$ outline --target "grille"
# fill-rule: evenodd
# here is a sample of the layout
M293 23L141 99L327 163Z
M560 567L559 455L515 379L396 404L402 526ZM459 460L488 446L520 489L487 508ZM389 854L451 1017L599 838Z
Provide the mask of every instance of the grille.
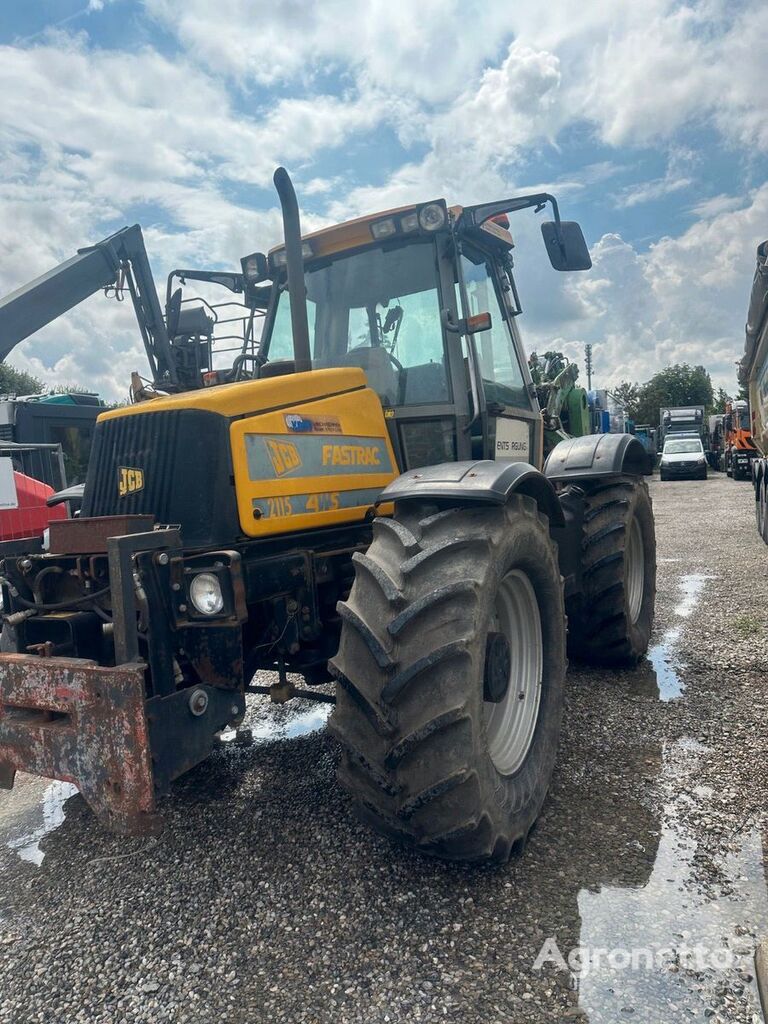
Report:
M83 503L83 516L150 514L161 524L181 525L185 543L194 546L231 543L239 533L229 441L229 419L218 414L194 409L181 409L118 416L96 424Z
M89 500L84 514L95 516L119 514L152 513L161 524L172 521L172 498L178 433L182 415L172 412L159 412L145 415L130 415L109 420L99 425L87 490ZM139 489L121 496L119 492L120 470L124 469L140 469L143 474L143 486Z

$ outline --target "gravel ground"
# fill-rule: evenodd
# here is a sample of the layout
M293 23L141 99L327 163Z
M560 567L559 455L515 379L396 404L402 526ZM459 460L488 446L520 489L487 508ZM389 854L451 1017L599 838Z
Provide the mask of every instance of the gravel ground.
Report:
M0 796L0 1022L322 1022L449 1021L509 1024L520 1021L760 1022L752 964L755 938L768 932L764 813L767 765L768 552L755 535L750 486L717 475L701 482L652 483L660 556L657 625L651 657L632 672L571 669L562 749L550 797L523 859L498 869L471 869L429 861L402 851L358 825L333 779L338 749L322 727L326 708L305 703L278 709L254 698L248 713L258 741L248 748L229 744L177 784L164 809L168 825L159 840L120 840L103 833L70 787L23 777L13 792Z

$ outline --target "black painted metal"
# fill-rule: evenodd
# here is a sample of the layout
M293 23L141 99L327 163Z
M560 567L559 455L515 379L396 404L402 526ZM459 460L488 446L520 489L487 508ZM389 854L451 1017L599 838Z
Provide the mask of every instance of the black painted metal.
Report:
M635 436L628 434L593 434L562 441L552 451L545 462L544 473L548 480L555 482L585 482L589 480L618 474L637 475L649 475L652 471L645 448Z
M425 467L404 473L385 488L380 495L379 502L400 501L415 499L449 503L478 503L504 505L513 493L526 494L534 498L553 525L562 525L562 511L551 483L534 467L526 463L487 460L447 463Z
M170 552L181 549L180 532L174 528L141 534L110 538L108 542L109 575L111 590L112 612L114 627L115 662L119 664L140 661L137 626L137 588L141 582L134 579L134 557L137 552L166 550Z
M286 252L288 289L289 293L293 339L295 372L307 371L311 369L311 356L303 265L300 218L298 204L292 182L285 168L279 167L275 172L273 180L281 202Z

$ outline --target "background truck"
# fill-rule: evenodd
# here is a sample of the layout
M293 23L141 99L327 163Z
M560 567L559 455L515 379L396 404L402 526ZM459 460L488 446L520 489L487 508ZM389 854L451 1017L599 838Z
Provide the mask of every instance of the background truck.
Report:
M723 444L720 468L735 480L752 479L751 467L752 463L760 454L751 433L751 422L748 402L744 400L736 400L726 403L726 409L723 419Z
M98 415L104 410L104 405L97 395L85 393L56 394L21 396L0 396L0 440L28 446L58 446L63 454L65 476L69 485L84 483L93 435ZM43 482L57 489L63 487L56 468L52 468L42 457L34 475Z
M768 459L768 357L768 241L764 241L757 248L756 268L750 296L745 333L745 350L739 365L739 383L748 390L751 413L751 435L758 454L752 458L751 465L755 502L757 528L764 541L768 543Z
M713 469L722 471L724 466L725 437L724 422L724 413L709 415L708 420L708 437L709 441L706 453L709 466Z
M585 271L592 264L579 225L561 220L556 200L545 192L460 208L437 199L365 217L301 237L297 199L286 171L274 178L283 209L285 245L242 258L240 271L177 270L170 274L162 313L138 226L115 233L0 302L0 339L9 347L97 289L128 287L151 366L149 380L132 380L133 404L98 416L79 518L51 523L49 550L32 540L0 545L4 624L0 660L0 784L11 786L16 769L73 781L105 825L125 834L157 827L157 801L175 778L208 756L219 730L243 720L246 692L268 693L278 703L300 695L328 699L312 687L334 679L336 706L329 725L343 747L339 775L361 817L383 833L428 854L459 860L503 860L523 848L543 803L555 761L564 697L566 643L574 656L605 664L633 664L647 649L655 607L655 537L642 445L629 435L590 435L557 441L546 456L545 427L521 342L508 213L551 205L554 218L540 226L551 264L558 271ZM276 669L277 681L267 687L252 682L257 669ZM230 293L218 306L210 296L216 285ZM189 284L206 288L205 301L190 296ZM304 677L299 691L287 673Z
M673 435L697 437L704 442L706 430L705 410L703 406L696 406L692 407L664 407L659 410L659 436L660 450L663 450L664 443L668 436Z

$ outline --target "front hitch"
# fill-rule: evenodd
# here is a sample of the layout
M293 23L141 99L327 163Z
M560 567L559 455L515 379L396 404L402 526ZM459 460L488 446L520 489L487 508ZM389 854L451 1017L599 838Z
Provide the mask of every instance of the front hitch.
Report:
M107 668L88 660L3 653L0 657L0 788L11 789L16 770L74 783L104 826L120 835L152 834L160 830L160 818L155 812L155 790L145 705L145 666L136 662Z

